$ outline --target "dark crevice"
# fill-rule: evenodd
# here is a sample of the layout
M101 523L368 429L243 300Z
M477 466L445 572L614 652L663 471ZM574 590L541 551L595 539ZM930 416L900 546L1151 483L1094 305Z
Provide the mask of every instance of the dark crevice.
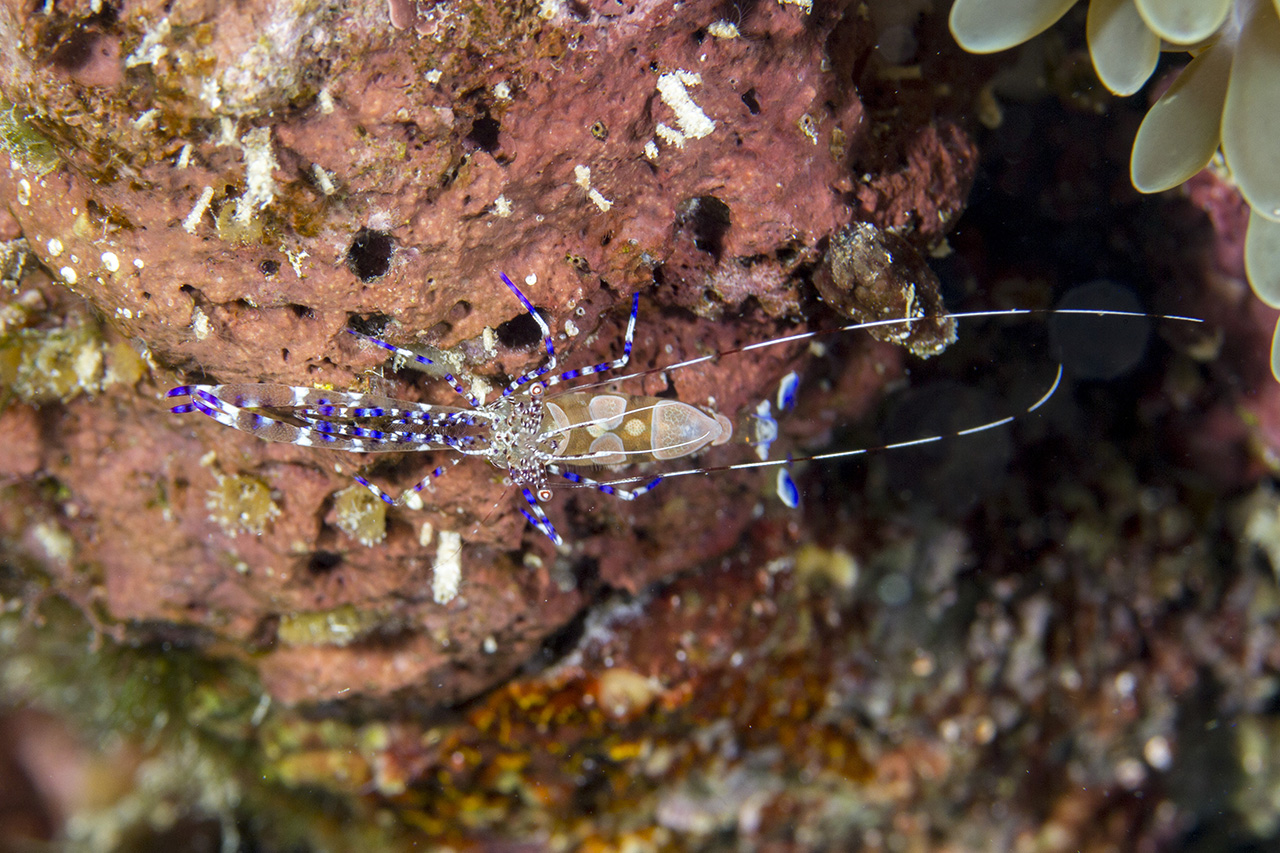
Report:
M36 39L41 53L48 62L56 68L67 73L74 73L85 69L92 63L99 48L100 41L115 31L118 18L118 13L114 6L104 3L98 12L81 18L74 18L57 11L39 27Z
M474 120L466 139L477 148L491 154L497 151L499 147L499 139L500 123L486 111Z
M385 331L392 319L389 315L378 313L364 314L349 314L347 320L347 327L356 332L372 337L380 337Z
M342 564L344 558L340 553L329 551L316 551L309 556L307 563L307 571L314 575L328 574Z
M363 228L355 236L347 252L347 266L361 281L368 282L381 277L389 271L395 248L395 240L388 232Z
M693 198L681 203L677 209L677 226L691 233L697 248L712 255L718 260L722 254L724 237L731 226L731 214L729 206L714 196L707 195Z
M583 609L569 622L546 638L536 653L530 657L525 666L525 672L538 672L553 664L577 648L585 632L585 625L589 609Z
M532 346L541 340L542 336L541 330L531 314L525 312L499 325L496 330L497 337L504 346L511 349L524 349Z

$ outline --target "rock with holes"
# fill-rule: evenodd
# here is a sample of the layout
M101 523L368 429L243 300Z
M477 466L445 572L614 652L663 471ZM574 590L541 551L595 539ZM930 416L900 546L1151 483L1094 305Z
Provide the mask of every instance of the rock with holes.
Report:
M812 302L805 277L829 236L854 219L919 230L922 245L936 240L960 208L972 173L971 143L947 116L953 105L941 87L897 85L874 54L875 30L858 2L748 4L729 28L721 2L478 4L397 2L182 4L0 1L6 72L0 82L2 236L23 236L38 267L26 284L86 302L117 336L144 351L158 387L192 381L288 383L460 405L447 383L383 366L386 354L345 333L351 326L402 345L426 346L443 373L467 377L466 394L489 395L544 356L541 334L496 276L506 270L547 318L563 369L617 357L632 293L642 293L633 364L639 370L783 334ZM105 617L139 626L176 624L257 649L266 690L285 703L389 694L429 684L433 704L472 696L515 671L604 585L634 590L725 553L755 519L761 486L748 476L692 478L626 505L595 492L567 492L547 509L572 545L561 555L528 530L498 471L475 459L451 467L449 453L359 460L314 448L262 444L216 425L172 418L145 392L123 384L44 412L35 466L12 465L14 498L62 521ZM752 409L797 362L799 346L636 380L629 392L707 405L731 418ZM874 348L851 354L817 406L847 414L869 404L899 358ZM277 644L279 627L301 614L344 612L377 612L380 631L344 646ZM205 503L232 473L262 484L274 511L233 538ZM421 509L352 518L351 473L400 490L439 467L448 468L421 493ZM458 595L437 605L431 589L441 538L461 537ZM481 651L488 637L499 638L500 655Z

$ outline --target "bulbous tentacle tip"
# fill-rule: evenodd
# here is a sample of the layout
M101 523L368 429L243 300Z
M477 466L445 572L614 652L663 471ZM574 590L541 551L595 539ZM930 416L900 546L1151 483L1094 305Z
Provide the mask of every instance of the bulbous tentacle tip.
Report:
M994 53L1013 47L1030 39L1050 27L1075 4L1076 0L956 0L949 16L950 29L958 44L967 51L974 53Z

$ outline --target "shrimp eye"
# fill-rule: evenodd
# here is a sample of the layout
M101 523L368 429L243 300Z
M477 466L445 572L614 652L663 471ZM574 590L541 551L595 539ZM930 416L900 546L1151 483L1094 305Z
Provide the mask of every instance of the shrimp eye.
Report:
M532 397L538 397L542 395L545 390L545 386L540 384L536 384L531 387L529 392Z
M536 495L539 501L544 502L550 501L552 497L552 491L548 488L543 488L538 490Z

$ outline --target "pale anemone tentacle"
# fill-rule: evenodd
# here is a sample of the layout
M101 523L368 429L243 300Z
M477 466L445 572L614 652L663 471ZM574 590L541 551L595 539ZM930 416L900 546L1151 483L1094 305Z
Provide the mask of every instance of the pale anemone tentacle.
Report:
M1131 180L1138 190L1145 193L1161 192L1180 185L1208 165L1220 144L1220 118L1226 98L1233 51L1231 45L1219 42L1206 49L1189 64L1146 115L1135 137L1130 167Z
M1280 308L1280 224L1255 213L1250 215L1245 242L1245 263L1246 273L1255 295L1270 308Z
M972 53L991 53L1004 50L1026 41L1053 25L1075 4L1076 0L957 0L952 7L949 19L951 31L962 48Z
M1245 248L1245 260L1246 274L1255 295L1270 308L1280 308L1280 224L1260 215L1256 211L1251 213L1246 233ZM1273 376L1280 382L1280 322L1278 322L1273 338L1270 363Z
M1138 91L1148 80L1156 67L1160 51L1160 38L1147 27L1133 0L1092 0L1088 9L1086 27L1087 42L1094 66L1100 79L1109 90L1118 95L1130 95Z
M1182 45L1194 44L1208 38L1222 26L1231 10L1233 0L1136 0L1136 7L1147 27L1160 38L1172 43Z
M1280 131L1280 0L1090 0L1086 24L1090 55L1101 82L1117 95L1131 95L1143 86L1154 69L1156 48L1192 53L1195 57L1146 115L1135 138L1130 172L1134 187L1148 194L1179 186L1209 164L1218 150L1251 212L1245 251L1246 276L1261 302L1280 309L1280 155L1276 143ZM1064 0L955 0L950 17L951 31L962 48L982 54L1012 47L1050 27L1075 3ZM1278 324L1271 356L1273 374L1280 380L1280 328Z
M1246 17L1237 23L1239 39L1222 117L1222 145L1227 164L1241 193L1254 211L1273 220L1280 220L1280 171L1276 149L1277 125L1280 121L1280 16L1272 5L1264 0L1254 0Z
M1271 354L1271 368L1273 377L1280 381L1280 324L1279 322L1273 335Z

